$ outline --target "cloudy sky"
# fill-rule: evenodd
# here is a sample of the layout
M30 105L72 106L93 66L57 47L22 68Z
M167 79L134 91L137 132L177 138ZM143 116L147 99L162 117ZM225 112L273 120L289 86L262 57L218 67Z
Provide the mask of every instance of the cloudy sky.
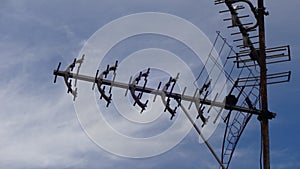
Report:
M215 32L220 31L230 39L229 33L218 11L219 7L214 6L213 1L189 0L151 0L91 0L87 1L79 0L26 0L22 1L14 0L1 0L0 13L0 48L1 56L0 73L1 77L0 86L0 167L16 169L31 168L96 168L114 169L123 168L218 168L216 161L203 144L199 144L197 135L193 130L176 146L169 151L151 158L133 159L116 156L98 147L85 133L79 123L73 104L72 97L66 93L66 89L62 79L58 79L58 84L53 84L52 72L57 66L58 62L62 62L64 67L78 56L86 41L99 29L113 20L131 14L145 12L156 12L167 13L178 16L187 20L195 25L205 33L212 42L215 37ZM268 1L266 5L270 13L266 20L267 26L267 42L268 46L291 45L292 53L292 62L283 64L278 69L285 71L292 70L292 82L269 87L269 103L271 111L277 113L277 118L271 121L270 129L271 149L271 166L275 169L292 169L300 167L299 130L298 99L300 95L299 66L300 43L298 39L299 8L300 2L294 0ZM250 122L241 139L232 162L232 168L259 168L260 126L255 117ZM221 138L217 134L209 140L216 146L216 151L221 143ZM146 36L137 40L148 39ZM122 51L122 47L117 49Z

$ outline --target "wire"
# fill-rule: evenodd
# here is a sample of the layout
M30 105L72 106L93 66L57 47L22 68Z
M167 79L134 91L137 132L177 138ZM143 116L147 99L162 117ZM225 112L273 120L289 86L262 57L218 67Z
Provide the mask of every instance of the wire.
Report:
M261 131L260 144L261 144L260 147L260 169L262 169L262 154L263 142L262 137L262 133Z
M263 153L262 155L263 151L262 153L263 145L263 138L262 134L263 134L261 131L260 143L261 141L260 145L261 143L260 148L260 169L262 169L262 157ZM261 96L259 96L259 100L258 98L259 102L259 105L261 110L262 105L261 100Z

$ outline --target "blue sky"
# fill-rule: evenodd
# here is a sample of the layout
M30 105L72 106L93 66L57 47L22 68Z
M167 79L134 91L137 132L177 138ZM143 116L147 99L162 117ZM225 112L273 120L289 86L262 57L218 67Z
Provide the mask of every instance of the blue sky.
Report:
M144 0L91 0L87 1L79 0L26 0L22 1L14 0L2 0L0 8L0 47L1 55L0 74L2 79L0 83L0 99L1 103L0 120L0 167L17 169L30 168L118 168L219 168L216 162L203 144L198 144L198 138L193 129L183 141L168 152L155 157L140 159L134 159L119 157L105 151L94 144L83 131L77 119L71 96L66 94L66 88L60 78L57 84L53 84L52 72L60 61L65 66L77 56L84 44L94 32L111 21L125 15L143 12L160 12L172 14L188 20L199 28L213 41L215 37L215 33L218 29L230 40L230 36L222 17L218 12L219 7L213 6L213 1L187 0L167 0L163 1L155 0L150 1ZM269 86L269 100L270 110L277 113L277 118L271 121L270 129L271 147L271 166L275 169L289 169L300 168L299 156L300 138L299 134L298 109L300 92L299 83L299 57L298 22L300 13L298 9L300 2L293 0L267 1L266 5L271 15L266 18L267 44L273 46L289 44L292 50L292 62L278 66L274 69L292 70L292 78L290 83ZM242 137L231 165L232 168L259 168L259 148L260 126L255 117L250 122ZM209 140L215 145L221 144L220 136L216 135Z

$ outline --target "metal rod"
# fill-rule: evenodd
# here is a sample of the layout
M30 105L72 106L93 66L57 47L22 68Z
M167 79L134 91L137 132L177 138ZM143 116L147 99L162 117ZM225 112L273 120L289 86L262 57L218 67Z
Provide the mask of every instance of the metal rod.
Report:
M193 120L187 111L183 105L182 107L182 105L179 101L179 104L181 108L189 120L192 124L195 129L201 138L204 142L206 146L207 146L209 150L213 155L214 157L222 168L222 169L226 169L222 162L216 153L213 149L211 145L208 142L204 136L199 128Z
M258 0L258 15L259 35L260 59L261 64L260 65L260 83L261 103L262 114L261 117L261 128L262 136L263 156L263 168L266 169L270 169L270 154L269 133L269 129L268 108L267 87L267 77L266 56L265 35L265 23L264 19L266 12L265 14L264 0Z

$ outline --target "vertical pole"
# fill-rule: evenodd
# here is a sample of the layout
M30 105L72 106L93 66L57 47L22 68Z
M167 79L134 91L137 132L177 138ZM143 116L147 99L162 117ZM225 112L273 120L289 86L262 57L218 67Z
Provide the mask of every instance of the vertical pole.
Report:
M258 0L258 14L259 34L259 48L261 65L260 68L260 90L261 98L262 114L260 119L261 121L262 142L263 150L263 168L266 169L270 169L270 155L269 134L269 122L268 113L267 82L267 78L266 56L265 35L265 30L264 19L265 13L264 0Z

